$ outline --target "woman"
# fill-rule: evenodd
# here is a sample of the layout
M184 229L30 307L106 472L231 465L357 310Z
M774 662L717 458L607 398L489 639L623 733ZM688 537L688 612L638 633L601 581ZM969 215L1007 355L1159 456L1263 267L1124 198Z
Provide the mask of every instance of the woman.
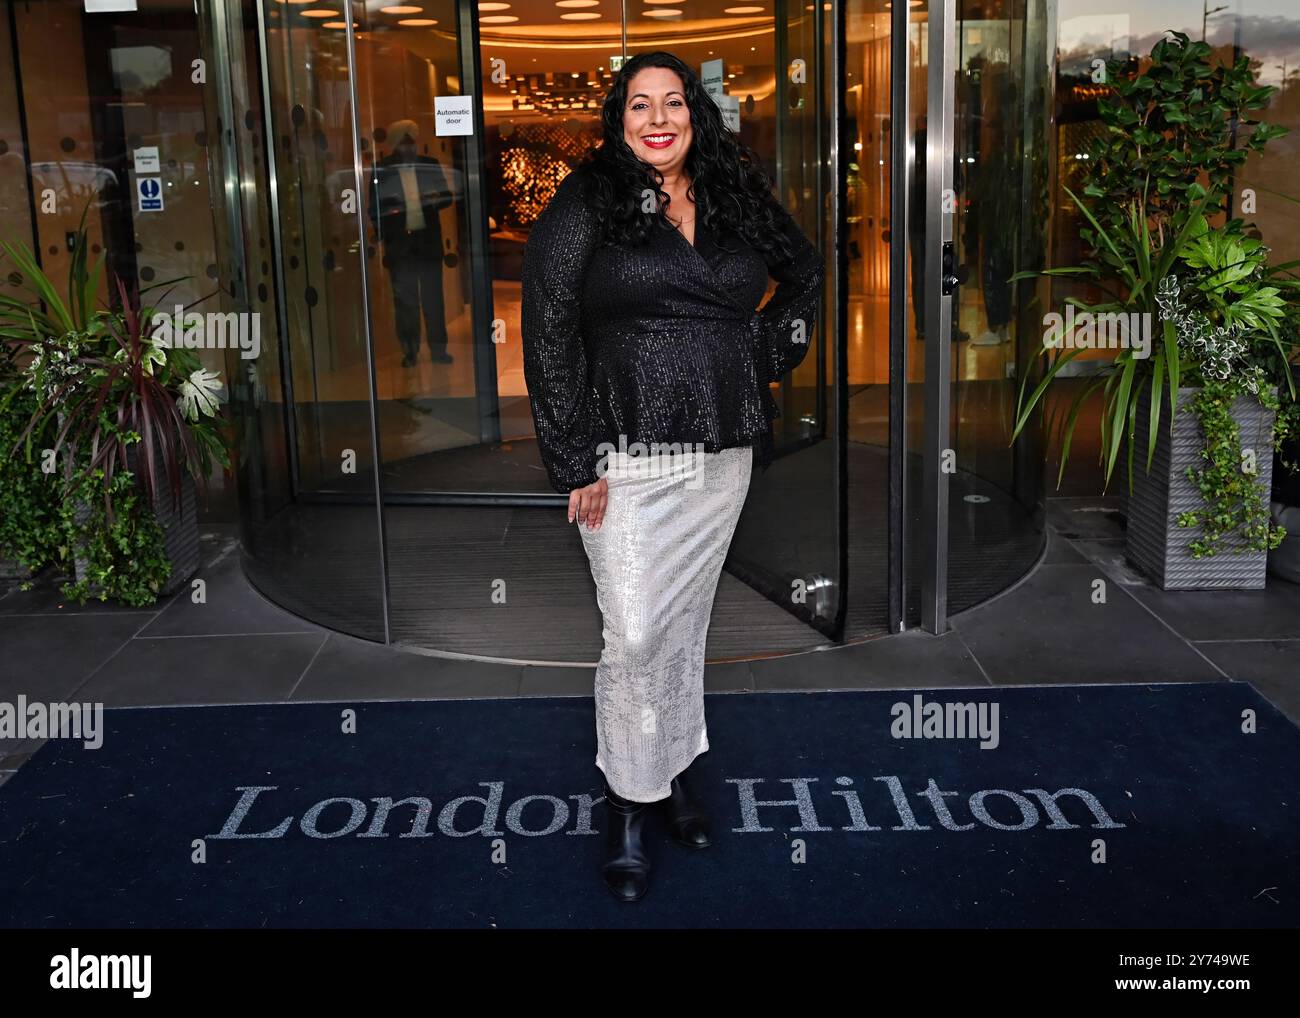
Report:
M689 790L684 771L708 746L703 707L704 646L717 583L747 492L753 463L766 467L772 454L771 421L778 412L767 386L804 359L824 276L823 259L775 198L754 154L736 141L690 67L668 52L637 55L622 66L603 105L603 142L559 187L532 229L523 257L522 314L525 372L539 447L552 487L569 495L568 520L577 521L602 612L604 645L595 677L597 755L610 814L603 875L609 891L622 900L637 900L646 892L652 867L643 836L651 806L658 803L676 840L692 848L710 845L710 821ZM759 312L771 275L779 287Z

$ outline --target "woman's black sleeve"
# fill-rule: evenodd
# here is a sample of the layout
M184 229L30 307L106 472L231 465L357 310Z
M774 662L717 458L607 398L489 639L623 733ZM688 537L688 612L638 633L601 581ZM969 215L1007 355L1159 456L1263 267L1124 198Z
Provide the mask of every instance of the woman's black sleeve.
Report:
M769 259L769 273L779 286L757 314L757 343L755 361L761 381L766 384L776 381L799 365L807 354L819 305L825 273L824 259L793 218L778 204L776 208L777 221L790 242L793 253L790 259L780 262Z
M599 239L599 224L583 196L579 180L572 173L564 179L530 231L523 256L521 321L525 376L540 453L552 487L563 494L598 481L596 446L602 441L600 421L590 380L581 322L581 298L587 266Z

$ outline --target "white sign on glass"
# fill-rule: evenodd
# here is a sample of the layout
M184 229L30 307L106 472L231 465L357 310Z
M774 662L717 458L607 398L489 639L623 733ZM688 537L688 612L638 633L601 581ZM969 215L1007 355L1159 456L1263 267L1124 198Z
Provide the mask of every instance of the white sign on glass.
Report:
M701 62L701 81L704 89L707 93L715 98L723 94L724 74L724 62L721 58Z
M721 111L724 124L733 132L739 132L740 126L739 97L724 94L715 96L715 100Z
M158 147L141 147L133 150L134 170L136 174L155 174L160 172L160 160Z
M440 136L473 135L473 95L435 96L435 135Z

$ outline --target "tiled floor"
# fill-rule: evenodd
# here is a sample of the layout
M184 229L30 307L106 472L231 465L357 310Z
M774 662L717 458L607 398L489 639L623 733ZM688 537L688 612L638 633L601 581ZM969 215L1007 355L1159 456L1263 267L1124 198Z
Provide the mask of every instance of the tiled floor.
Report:
M1300 721L1300 587L1271 578L1266 592L1163 593L1142 580L1124 563L1122 522L1112 504L1093 499L1054 499L1049 504L1050 544L1044 562L1011 591L953 619L952 629L940 637L911 633L787 657L715 664L706 669L706 688L712 691L859 688L931 688L987 685L1248 680L1292 719ZM243 578L234 539L214 530L204 536L206 603L193 604L187 591L145 611L92 603L82 607L62 603L52 580L0 597L0 700L90 701L110 706L336 700L591 695L593 669L492 663L386 647L328 631L293 616L262 598ZM34 741L0 740L0 783L40 748Z

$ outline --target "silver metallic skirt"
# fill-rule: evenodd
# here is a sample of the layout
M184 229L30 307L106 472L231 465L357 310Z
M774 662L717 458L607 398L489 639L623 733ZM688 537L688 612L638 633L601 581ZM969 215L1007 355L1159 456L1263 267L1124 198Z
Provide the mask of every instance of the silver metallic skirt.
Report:
M669 797L669 782L709 747L705 722L703 680L706 638L719 578L749 486L754 452L750 446L711 452L692 451L665 455L611 454L606 477L610 494L603 524L595 533L579 523L602 615L604 645L595 676L597 751L595 763L617 796L647 803Z

